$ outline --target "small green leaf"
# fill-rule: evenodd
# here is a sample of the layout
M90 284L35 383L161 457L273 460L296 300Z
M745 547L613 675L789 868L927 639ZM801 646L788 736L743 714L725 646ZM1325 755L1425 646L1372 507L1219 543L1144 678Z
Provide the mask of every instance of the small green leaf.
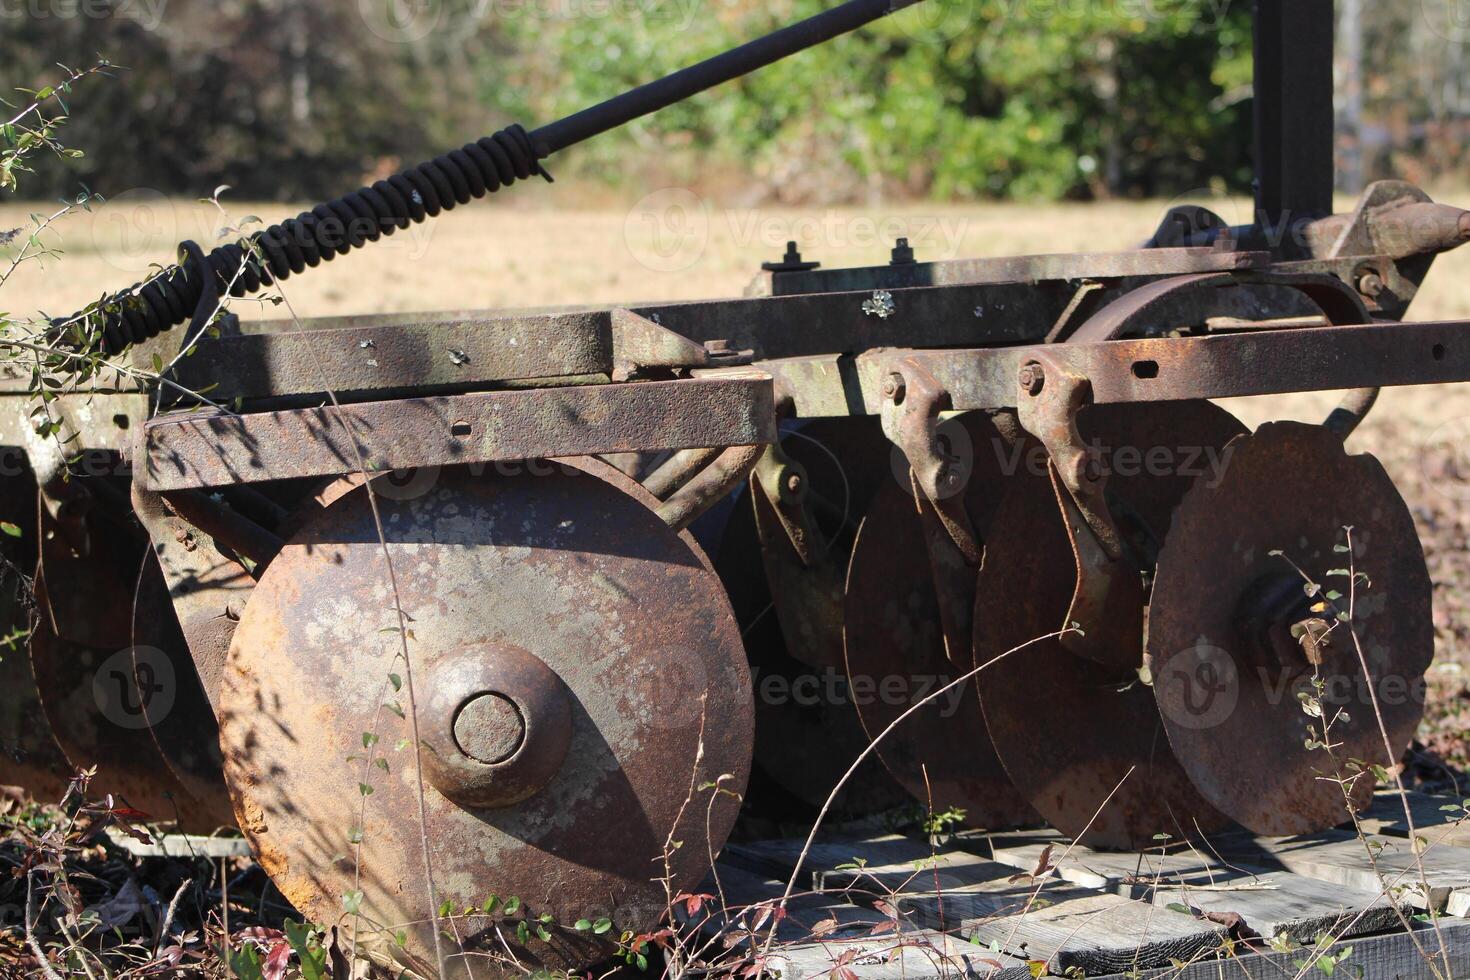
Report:
M578 931L586 931L591 930L593 926L592 922L584 918L576 921L573 928Z
M493 914L499 905L499 899L497 895L492 894L482 903L482 910L486 915Z
M364 748L369 748L378 742L379 738L377 735L371 732L362 732L362 743Z
M593 924L592 929L595 934L600 935L605 934L611 930L612 926L611 920L605 917L596 920Z
M402 682L401 677L395 673L389 673L388 678L395 691L401 690Z
M349 891L342 896L342 903L344 910L347 914L355 915L360 911L363 898L363 891Z
M521 902L518 896L511 896L505 900L504 910L504 914L509 915L513 915L519 910Z
M373 787L371 785L364 783L359 783L359 788L360 794L364 797L372 795L374 791Z
M22 531L20 527L12 523L8 522L0 521L0 531L11 537L18 538L22 537Z

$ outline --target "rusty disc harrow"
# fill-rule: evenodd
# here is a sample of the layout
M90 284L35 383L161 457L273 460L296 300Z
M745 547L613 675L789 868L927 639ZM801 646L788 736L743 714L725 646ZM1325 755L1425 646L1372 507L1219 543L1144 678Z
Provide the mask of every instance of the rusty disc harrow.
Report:
M1038 639L1064 630L1074 591L1077 567L1057 495L1068 492L1043 468L1027 464L1016 475L992 522L978 584L974 618L975 664L991 663L977 677L987 725L999 756L1018 789L1055 828L1091 847L1132 848L1156 846L1159 833L1176 839L1217 830L1227 822L1196 790L1172 753L1151 691L1135 669L1111 667L1069 653L1058 638ZM1205 401L1084 408L1077 421L1083 438L1098 448L1108 472L1108 504L1140 575L1148 573L1169 526L1172 511L1198 473L1242 427L1231 415ZM1094 646L1114 653L1108 661L1143 666L1141 615L1100 622Z
M875 750L890 773L913 797L938 812L959 808L969 826L997 829L1037 820L1035 811L1011 784L992 747L972 682L952 688L888 731L893 722L913 705L947 686L968 670L970 650L947 652L941 621L940 596L911 484L901 482L902 471L890 475L866 511L849 567L846 594L846 654L849 683L865 730L872 739L887 731ZM965 507L982 539L1006 486L1003 465L1014 449L987 414L969 413L945 423L950 445L974 459L965 491ZM959 589L972 597L974 570L961 568Z
M450 971L510 952L537 967L576 969L610 953L606 938L571 928L578 919L608 916L621 929L643 930L656 922L666 903L659 877L671 872L674 889L694 887L734 821L738 800L707 788L715 780L735 794L744 790L753 735L749 682L735 622L718 581L692 549L637 498L590 474L568 469L553 475L482 478L449 470L420 498L378 501L406 626L402 634L367 493L351 493L326 508L289 542L262 577L234 639L221 697L221 736L235 812L269 874L298 909L318 921L338 921L345 898L363 914L353 922L361 942L389 950L420 970L432 963L432 903L421 848L426 841L438 901L480 910L489 895L516 896L533 917L549 914L547 942L534 935L524 945L484 911L437 924L459 938ZM422 824L411 720L417 718L425 798ZM414 715L402 643L413 663Z
M841 583L862 512L879 489L890 481L892 448L874 417L833 420L812 420L784 436L781 449L806 472L809 507L826 546L819 568L801 569L786 555L769 553L784 546L767 503L755 500L759 487L747 487L735 504L720 536L715 560L742 631L755 689L756 735L747 813L756 817L793 822L811 819L868 742L856 712L841 658L843 639ZM866 759L833 802L830 819L843 822L895 809L910 800L875 758ZM800 576L827 576L807 594L830 585L832 601L819 601L819 609L803 608L796 594L805 587Z
M1200 480L1181 502L1159 563L1149 618L1148 650L1160 712L1176 755L1207 800L1247 828L1269 835L1300 834L1329 827L1347 820L1347 797L1361 807L1371 798L1375 778L1364 765L1396 766L1423 713L1423 676L1433 655L1430 580L1410 512L1377 459L1368 454L1348 455L1339 437L1321 427L1282 421L1231 442L1228 463L1219 480ZM1386 737L1374 716L1381 711Z
M185 829L207 832L233 823L214 745L214 725L150 546L130 530L91 513L65 528L42 510L42 558L35 580L35 614L30 639L30 664L44 717L56 742L72 768L97 767L92 793L114 795L118 801L162 821L175 821ZM65 603L53 597L53 582L67 583Z

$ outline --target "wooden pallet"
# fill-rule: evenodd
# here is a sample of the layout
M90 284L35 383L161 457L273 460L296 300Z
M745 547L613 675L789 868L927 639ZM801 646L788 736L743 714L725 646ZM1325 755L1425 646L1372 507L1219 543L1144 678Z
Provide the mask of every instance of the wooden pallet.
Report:
M790 881L795 891L768 951L767 971L785 980L833 979L910 980L950 976L1024 980L1040 975L1107 978L1158 977L1199 980L1356 976L1367 978L1470 977L1470 822L1452 800L1409 794L1412 840L1400 797L1384 793L1361 819L1362 839L1350 828L1300 838L1267 840L1242 833L1221 836L1202 848L1174 847L1143 854L1102 853L1075 846L1049 831L961 835L937 848L922 839L897 836L818 839L797 869L803 839L728 844L704 891L724 897L699 911L699 929L732 937L778 902ZM1349 946L1352 952L1336 969L1319 966L1323 954L1336 958Z

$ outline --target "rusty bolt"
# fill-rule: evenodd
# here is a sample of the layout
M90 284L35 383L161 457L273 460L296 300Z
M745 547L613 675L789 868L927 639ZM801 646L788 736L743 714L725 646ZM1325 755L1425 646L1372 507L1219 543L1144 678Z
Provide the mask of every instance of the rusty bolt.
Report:
M1381 277L1375 271L1367 271L1359 277L1357 288L1361 295L1376 299L1385 291L1386 285Z
M896 404L900 404L903 400L906 392L906 384L902 374L895 372L888 375L883 384L882 391L884 397Z
M708 354L718 354L725 353L730 351L730 342L726 339L717 339L704 342L704 346Z
M792 494L798 494L803 491L804 483L801 473L793 472L788 473L785 479L785 489Z
M1039 363L1031 362L1022 366L1018 374L1018 380L1020 387L1033 397L1037 396L1043 391L1045 380L1045 370Z

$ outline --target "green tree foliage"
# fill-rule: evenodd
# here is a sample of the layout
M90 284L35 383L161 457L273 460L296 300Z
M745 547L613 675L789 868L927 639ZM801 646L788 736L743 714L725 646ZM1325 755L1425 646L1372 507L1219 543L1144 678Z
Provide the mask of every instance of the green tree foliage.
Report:
M879 180L912 192L964 197L1005 196L1052 198L1090 194L1171 193L1221 182L1239 188L1249 180L1249 5L1221 0L1078 2L1074 0L934 0L743 80L735 93L704 97L639 123L584 155L589 167L610 175L639 171L621 164L630 157L666 158L691 146L750 164L767 179L847 177L849 185ZM644 11L635 16L515 17L503 23L530 84L503 105L534 118L551 118L829 5L819 0L729 4L715 17L703 6L675 0L624 0Z
M1246 191L1250 174L1250 0L928 0L918 6L567 153L553 162L556 173L627 185L678 178L805 202L895 193L965 198L1172 195L1199 189ZM87 0L87 16L5 15L0 30L0 84L39 86L56 61L86 62L100 54L127 68L73 135L95 152L45 189L64 190L84 181L106 195L141 187L200 196L225 183L239 196L321 198L517 120L533 127L834 4L837 0L341 0ZM1460 82L1469 45L1448 27L1386 5L1364 5L1368 90L1365 138L1421 145L1437 171L1461 167L1459 128L1426 128L1412 120L1470 113L1470 86ZM1401 153L1372 169L1432 178Z

